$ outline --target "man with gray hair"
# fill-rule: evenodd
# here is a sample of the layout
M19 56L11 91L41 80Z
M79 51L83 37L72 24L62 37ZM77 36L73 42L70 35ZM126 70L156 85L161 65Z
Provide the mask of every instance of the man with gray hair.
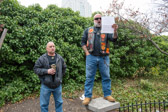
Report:
M47 53L43 54L36 62L34 67L34 71L39 77L41 83L40 96L40 102L41 112L48 112L48 107L51 93L53 94L55 102L55 108L56 112L63 112L62 106L63 102L62 97L62 79L65 73L66 68L66 64L65 64L64 60L59 54L55 53L55 44L52 42L48 42L46 46L46 49Z
M98 67L100 72L102 80L102 87L104 95L104 99L108 100L109 101L114 102L115 100L111 95L112 91L111 90L111 84L109 64L110 63L109 54L109 41L115 42L116 41L118 37L117 32L118 26L117 24L113 24L112 26L114 29L114 33L112 34L101 33L101 14L96 14L94 17L94 26L92 27L87 28L84 32L83 36L82 37L81 45L85 53L86 57L86 72L85 91L85 98L83 102L83 105L88 105L91 100L94 81L95 75Z

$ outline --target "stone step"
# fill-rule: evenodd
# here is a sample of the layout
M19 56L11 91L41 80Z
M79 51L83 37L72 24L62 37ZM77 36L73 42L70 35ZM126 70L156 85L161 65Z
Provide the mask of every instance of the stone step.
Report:
M87 108L92 111L95 112L106 112L111 110L118 109L120 107L120 103L118 102L110 102L106 100L102 97L94 99L92 99Z

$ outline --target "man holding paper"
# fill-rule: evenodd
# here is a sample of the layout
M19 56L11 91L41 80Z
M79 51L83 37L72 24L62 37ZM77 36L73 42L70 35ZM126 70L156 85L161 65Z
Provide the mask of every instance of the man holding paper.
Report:
M84 92L85 98L83 102L82 101L83 105L88 105L91 100L94 81L95 76L97 69L98 68L100 72L102 80L102 86L104 95L104 99L105 99L111 102L115 102L115 100L111 95L112 91L111 90L111 83L109 65L110 62L109 57L109 41L115 42L116 41L118 37L117 32L118 26L117 24L113 24L111 25L112 29L114 33L110 33L109 31L106 30L102 31L102 26L106 28L106 25L110 25L108 24L102 25L101 21L102 17L101 14L96 14L94 17L94 26L92 27L87 28L84 32L83 36L82 37L81 45L86 55L86 73L85 90L85 94ZM108 33L104 33L102 32L107 32ZM110 29L108 28L107 28L108 30ZM111 23L113 22L108 22ZM106 18L105 19L106 21Z

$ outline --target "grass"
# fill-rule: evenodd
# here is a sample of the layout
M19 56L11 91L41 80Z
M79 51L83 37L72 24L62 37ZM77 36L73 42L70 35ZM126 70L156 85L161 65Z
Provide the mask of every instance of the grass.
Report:
M121 106L123 104L139 102L151 101L168 100L168 77L166 76L158 76L152 77L140 77L132 79L133 78L127 79L129 78L121 79L112 79L112 95L116 100L120 102ZM67 92L67 90L63 92L63 97L70 98L74 98L79 97L80 92L81 93L84 93L84 85L80 85L78 89L78 87L76 87L76 90ZM103 95L101 81L95 81L93 91L93 98L102 97L103 97ZM73 87L75 87L74 85ZM69 94L66 94L67 93Z
M146 77L139 77L141 78L133 79L118 79L112 80L112 96L118 101L124 104L127 103L131 103L137 101L139 102L144 101L164 100L168 100L167 97L168 99L168 83L167 78L157 77L158 78ZM98 90L95 86L94 90L96 95L98 93L100 95L99 93L100 89ZM96 84L97 87L100 84ZM102 92L101 93L102 95Z
M143 102L147 102L151 101L152 103L155 99L156 102L166 100L167 103L168 101L168 76L147 76L149 77L145 77L127 78L119 78L121 79L112 78L112 95L121 105L122 106L129 103L129 104L139 102L137 103ZM67 85L63 85L63 95L62 93L63 98L73 99L81 97L81 96L84 92L84 84L77 84L73 82ZM93 98L102 97L103 97L102 87L101 80L97 81L95 81L93 91ZM38 91L28 97L35 97L39 96L39 91ZM168 104L166 104L166 108L168 108Z

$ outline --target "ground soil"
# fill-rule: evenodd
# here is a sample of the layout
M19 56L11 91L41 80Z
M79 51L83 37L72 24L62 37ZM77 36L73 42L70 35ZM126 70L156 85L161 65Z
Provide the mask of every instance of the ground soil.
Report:
M40 102L39 97L32 97L34 98L29 98L24 100L20 102L14 103L16 104L8 104L4 106L1 109L0 107L0 112L40 112ZM82 105L82 101L78 98L74 99L63 99L64 103L63 101L63 111L66 112L92 112L86 108L86 107ZM55 112L54 100L52 96L51 95L49 107L49 112Z
M12 104L7 104L1 108L0 107L0 112L40 112L40 102L39 97L30 97L32 98L28 98L16 103ZM89 110L88 111L87 107L82 105L82 100L80 100L80 98L71 99L67 99L63 98L63 111L66 112L93 112ZM49 112L55 112L54 100L53 96L51 96L49 106ZM108 111L111 112L117 112L115 111Z

